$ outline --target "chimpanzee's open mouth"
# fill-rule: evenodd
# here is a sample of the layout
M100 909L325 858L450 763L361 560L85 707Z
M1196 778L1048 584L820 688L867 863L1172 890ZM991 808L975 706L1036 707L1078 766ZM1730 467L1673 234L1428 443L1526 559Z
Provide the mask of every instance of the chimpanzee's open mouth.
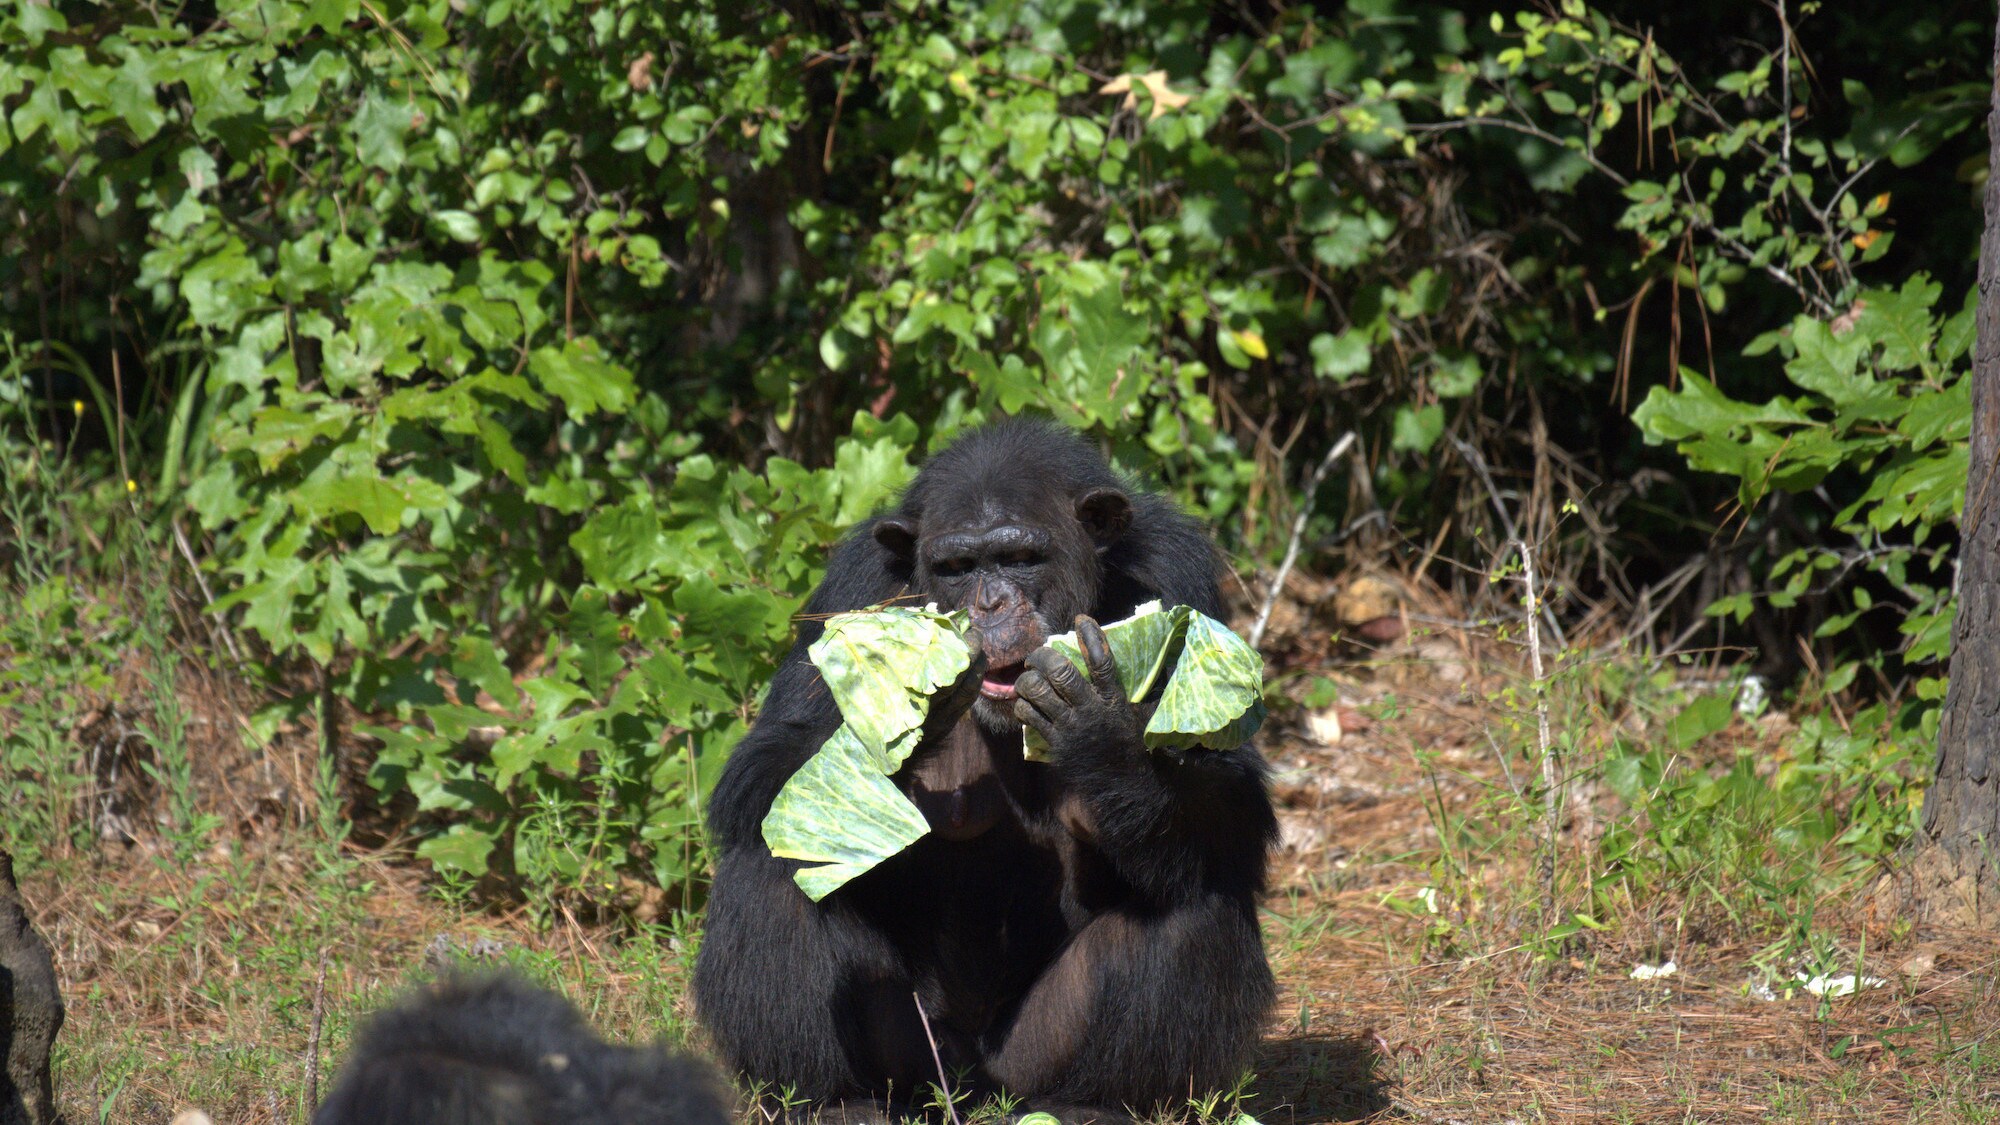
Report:
M990 668L984 674L981 686L981 693L988 698L1004 700L1014 698L1016 694L1015 681L1024 669L1024 662L1018 662L999 668Z

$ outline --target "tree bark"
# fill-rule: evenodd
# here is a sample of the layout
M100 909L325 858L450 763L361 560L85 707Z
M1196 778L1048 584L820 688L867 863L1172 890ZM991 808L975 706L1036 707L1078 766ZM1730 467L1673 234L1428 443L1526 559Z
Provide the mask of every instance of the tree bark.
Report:
M2000 472L1996 472L1996 452L2000 450L2000 28L1996 28L1994 92L1987 125L1992 149L1984 199L1985 221L1978 276L1979 301L1971 388L1972 418L1967 498L1961 520L1957 604L1948 687L1941 724L1937 758L1910 867L1911 887L1922 915L1936 922L2000 929Z

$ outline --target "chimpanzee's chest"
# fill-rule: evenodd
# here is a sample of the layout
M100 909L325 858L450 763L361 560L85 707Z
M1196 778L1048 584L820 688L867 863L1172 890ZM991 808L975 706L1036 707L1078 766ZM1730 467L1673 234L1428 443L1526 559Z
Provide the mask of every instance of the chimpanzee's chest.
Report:
M997 1011L1018 998L1057 955L1070 930L1061 905L1064 883L1063 856L1011 817L973 840L955 842L933 833L849 886L864 891L856 903L890 939L932 1017L969 1032L981 1031Z

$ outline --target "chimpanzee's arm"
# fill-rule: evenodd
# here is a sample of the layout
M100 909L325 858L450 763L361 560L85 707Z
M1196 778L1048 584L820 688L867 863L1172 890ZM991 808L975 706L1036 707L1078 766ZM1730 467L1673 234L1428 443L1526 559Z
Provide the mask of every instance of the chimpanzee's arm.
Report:
M1066 790L1082 802L1083 829L1121 877L1156 904L1171 905L1218 893L1237 901L1250 901L1263 887L1266 850L1277 834L1261 759L1251 747L1154 753L1144 746L1140 718L1119 687L1114 663L1101 631L1089 618L1078 618L1078 635L1091 675L1087 678L1060 655L1044 648L1032 656L1018 684L1017 717L1036 728L1050 741L1052 763Z

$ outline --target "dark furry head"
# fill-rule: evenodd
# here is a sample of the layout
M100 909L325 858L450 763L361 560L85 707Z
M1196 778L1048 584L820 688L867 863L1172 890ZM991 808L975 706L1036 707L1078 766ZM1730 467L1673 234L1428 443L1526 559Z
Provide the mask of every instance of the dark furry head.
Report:
M618 1047L597 1037L567 1000L507 975L452 978L414 992L370 1019L358 1035L335 1089L316 1111L312 1125L534 1125L556 1121L582 1125L729 1125L719 1081L708 1067L657 1048Z

